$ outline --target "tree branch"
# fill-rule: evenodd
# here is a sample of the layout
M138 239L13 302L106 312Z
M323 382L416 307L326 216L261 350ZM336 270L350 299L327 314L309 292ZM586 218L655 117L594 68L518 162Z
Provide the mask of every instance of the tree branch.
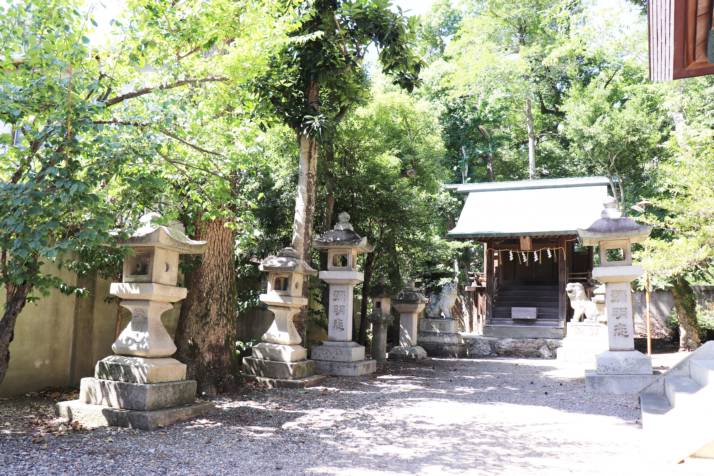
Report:
M156 86L142 88L122 95L116 96L105 101L105 105L109 107L127 100L162 90L167 90L189 85L193 85L212 82L224 82L229 79L225 77L209 77L205 78L196 78L180 80L175 82Z
M197 151L207 154L219 157L225 159L229 158L220 153L206 149L198 145L191 143L169 131L163 128L159 128L160 132L169 137Z
M198 170L203 172L217 177L223 180L228 180L228 178L213 171L197 166L175 159L170 158L168 155L160 151L156 152L167 162L174 166L177 169L181 170L180 166L181 167L193 169ZM206 195L202 193L203 197L207 197Z
M103 125L118 125L134 127L139 127L141 128L150 126L150 123L144 123L136 121L124 121L113 118L109 120L97 120L93 121L94 124Z

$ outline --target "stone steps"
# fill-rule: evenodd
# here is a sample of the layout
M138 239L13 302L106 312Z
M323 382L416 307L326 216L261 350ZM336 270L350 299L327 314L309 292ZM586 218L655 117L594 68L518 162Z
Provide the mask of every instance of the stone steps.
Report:
M714 458L714 383L714 342L707 342L702 346L664 374L660 376L640 393L641 418L642 428L652 437L660 455L671 461L677 462L692 456L707 458Z
M494 304L492 320L500 320L511 319L512 311L512 307L533 307L537 308L536 320L531 321L531 325L538 321L547 320L555 321L549 325L557 325L559 318L559 307L558 286L546 284L545 285L533 284L512 284L500 288L494 298ZM515 321L511 321L510 324L520 324L527 325L527 323L520 320Z

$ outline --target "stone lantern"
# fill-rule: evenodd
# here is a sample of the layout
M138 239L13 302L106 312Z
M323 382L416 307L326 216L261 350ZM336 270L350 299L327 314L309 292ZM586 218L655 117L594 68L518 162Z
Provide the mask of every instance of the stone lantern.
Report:
M294 318L309 301L303 297L303 283L305 275L315 275L316 271L300 258L295 249L288 247L283 249L275 256L269 256L260 264L260 270L267 273L267 292L260 295L260 299L274 315L274 319L269 328L261 337L262 342L252 348L252 356L243 358L245 376L271 387L304 387L318 383L323 377L314 375L314 362L307 359L307 351L301 344L302 340L294 324Z
M367 244L367 240L356 233L349 221L350 215L344 212L339 214L337 223L333 229L316 238L314 242L315 249L327 250L327 270L320 271L319 278L329 284L328 323L328 340L312 349L311 356L315 363L317 370L325 374L345 376L354 376L372 373L376 370L376 362L372 360L365 360L365 347L352 341L353 319L354 286L363 281L363 273L356 270L357 256L362 253L371 252L373 248Z
M108 425L152 429L194 417L213 407L208 403L195 403L196 381L186 379L186 365L172 358L176 350L174 342L162 324L161 315L187 296L187 288L177 287L179 254L203 254L206 242L189 239L178 222L167 226L155 224L158 214L150 213L140 219L141 226L123 245L132 250L124 262L122 283L111 283L110 293L120 298L120 305L131 312L131 321L111 346L115 355L104 358L97 363L94 378L82 378L79 400L58 403L58 413L62 416L79 421L87 426Z
M427 298L415 288L415 284L412 282L405 288L400 291L393 302L395 309L400 313L400 322L399 345L391 349L389 353L389 358L395 360L418 360L426 358L426 351L421 347L417 345L418 333L418 320L419 316L426 306Z
M632 309L630 282L638 278L643 272L641 267L632 265L631 244L645 240L649 235L651 227L639 224L629 218L623 217L612 197L608 197L600 219L594 222L589 228L577 231L584 246L599 246L600 266L593 268L593 278L605 284L605 303L607 318L609 350L596 356L596 371L586 371L586 384L593 390L609 393L636 393L652 380L651 359L634 349L634 325Z
M372 339L371 356L378 362L382 362L386 361L386 357L387 331L393 320L391 313L391 297L386 288L384 282L380 282L372 291L373 312L370 314L369 319L372 324Z

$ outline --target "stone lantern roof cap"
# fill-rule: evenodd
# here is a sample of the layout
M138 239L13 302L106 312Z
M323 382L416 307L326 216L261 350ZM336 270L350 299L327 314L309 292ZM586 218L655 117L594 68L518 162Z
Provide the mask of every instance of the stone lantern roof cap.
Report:
M589 246L597 245L599 241L606 240L617 240L626 239L632 242L639 242L645 240L649 235L651 230L651 226L639 224L634 220L627 217L623 217L612 197L608 197L604 204L604 208L601 214L601 218L597 220L586 229L579 229L578 234L584 245Z
M413 282L408 284L405 288L400 291L394 299L394 302L398 304L401 303L425 303L429 300L421 293L417 290Z
M366 237L362 237L355 232L351 224L349 222L350 216L347 212L343 212L338 215L338 221L332 230L330 230L315 238L314 245L315 249L342 248L356 249L361 252L371 252L374 246L368 245Z
M382 279L380 282L371 288L369 296L373 298L388 297L392 297L385 282Z
M307 262L299 258L299 255L295 249L291 247L285 247L276 255L269 256L262 261L260 265L260 270L267 272L282 272L299 273L309 275L316 275L317 271L310 266Z
M155 222L162 217L160 214L153 212L144 215L139 220L141 225L129 239L120 242L120 244L132 248L138 248L153 247L162 248L178 252L180 254L200 254L204 253L206 245L206 241L193 240L187 237L183 225L178 221L171 222L167 225L161 225Z

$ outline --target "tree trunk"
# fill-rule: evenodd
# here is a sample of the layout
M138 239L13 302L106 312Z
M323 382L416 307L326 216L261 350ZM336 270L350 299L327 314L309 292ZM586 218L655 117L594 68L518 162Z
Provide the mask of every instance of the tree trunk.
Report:
M690 285L683 276L679 275L674 278L672 289L679 327L679 344L680 350L695 350L701 344L696 316L696 301L694 293Z
M533 120L531 98L526 99L525 111L528 140L528 157L529 179L536 179L536 138Z
M331 170L334 165L334 143L331 137L331 139L322 143L322 148L325 165L325 180L326 196L325 211L323 225L323 230L327 231L331 229L334 214L336 182L335 177ZM322 282L322 303L327 310L329 304L329 287L326 283ZM327 251L320 252L320 269L327 269Z
M302 259L309 261L313 227L316 196L317 150L318 144L316 138L303 130L298 132L299 156L299 169L298 186L296 196L293 228L292 245ZM308 86L306 94L310 108L315 114L319 113L319 87L317 81L311 81Z
M0 320L0 383L2 383L9 367L10 355L9 347L14 337L14 330L17 319L27 301L27 297L31 289L30 284L19 285L6 284L6 301L2 320Z
M296 196L293 226L292 245L301 259L310 262L310 251L312 244L312 235L316 197L317 154L318 146L317 139L301 129L298 133L299 155L299 172ZM315 81L311 81L306 92L308 103L315 114L319 113L319 84ZM303 308L294 320L296 327L302 338L307 345L307 309ZM309 299L310 293L309 278L306 274L303 285L303 297Z
M292 245L298 253L301 259L309 261L313 227L316 193L317 140L307 134L300 134L298 139L300 151L299 158L299 174L295 205L293 228Z
M235 232L227 227L222 219L209 220L197 224L197 239L207 241L206 251L201 258L200 264L187 278L188 296L182 304L176 335L177 355L180 360L187 364L189 377L197 380L200 393L212 396L223 390L232 383L231 360L234 341L236 308L234 288L235 278L235 260L234 256Z
M367 343L367 313L369 294L371 287L371 280L373 272L375 256L374 252L368 253L365 262L364 275L364 279L362 287L362 292L360 312L360 324L358 334L358 342L366 347Z
M495 175L493 165L493 154L492 150L489 150L489 152L486 156L487 160L486 164L489 181L494 182L495 180Z

